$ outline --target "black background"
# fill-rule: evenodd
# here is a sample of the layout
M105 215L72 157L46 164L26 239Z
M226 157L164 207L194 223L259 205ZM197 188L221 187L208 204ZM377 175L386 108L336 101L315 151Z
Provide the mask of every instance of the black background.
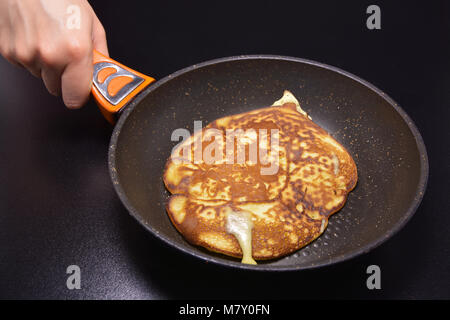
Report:
M0 59L0 226L0 298L53 299L135 299L256 298L260 299L335 298L435 299L450 298L450 221L449 188L450 18L449 1L388 1L384 2L352 1L233 2L99 1L90 1L106 30L111 56L129 66L158 79L187 66L210 59L241 54L276 54L306 58L336 66L359 76L383 90L399 103L415 122L425 141L430 162L430 175L427 192L416 214L404 229L387 242L370 253L337 265L317 270L273 274L236 271L205 263L167 247L147 233L131 218L114 193L107 169L107 150L112 127L104 120L93 102L76 111L66 110L60 99L49 95L40 81ZM366 7L376 3L382 8L382 30L366 29ZM69 291L66 286L66 267L72 264L79 265L82 271L82 289ZM372 264L380 265L382 273L382 290L366 289L366 267Z

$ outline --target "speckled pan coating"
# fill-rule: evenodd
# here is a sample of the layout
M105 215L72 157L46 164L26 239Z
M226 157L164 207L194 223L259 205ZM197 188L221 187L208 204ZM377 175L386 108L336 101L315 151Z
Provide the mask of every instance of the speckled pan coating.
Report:
M428 162L426 150L421 136L414 124L401 107L383 92L360 78L339 69L312 61L290 57L266 55L252 55L217 59L192 66L176 72L153 84L131 102L119 118L110 142L109 159L110 174L116 191L131 215L150 232L168 244L205 261L231 267L264 271L300 270L324 266L346 260L369 251L384 242L402 228L415 212L424 194L428 176ZM358 168L359 182L342 210L330 218L328 227L322 236L307 246L285 258L265 262L255 266L242 264L236 259L213 254L190 244L176 231L166 214L165 207L169 194L161 180L165 163L176 143L171 141L171 134L175 128L188 128L192 133L194 120L201 120L206 124L223 116L240 113L269 105L280 97L285 89L290 90L298 99L302 107L314 121L335 137L352 155Z

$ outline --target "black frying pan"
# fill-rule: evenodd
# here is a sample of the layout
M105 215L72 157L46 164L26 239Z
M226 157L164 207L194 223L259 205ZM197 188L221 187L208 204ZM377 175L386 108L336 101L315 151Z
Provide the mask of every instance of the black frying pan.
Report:
M109 153L109 168L115 190L128 211L144 228L169 245L206 261L237 268L268 271L297 270L324 266L346 260L369 251L384 242L402 228L415 212L424 194L428 175L428 163L426 151L422 138L416 127L401 107L383 92L360 78L339 69L312 61L290 57L267 55L252 55L218 59L198 64L176 72L148 86L139 93L131 87L121 90L117 95L132 92L135 97L125 104L121 111L111 139ZM358 168L359 180L356 188L350 194L344 208L330 218L328 227L322 236L297 252L281 259L261 262L257 266L241 264L239 260L212 253L188 243L173 227L164 209L169 196L162 180L164 166L176 142L171 142L171 134L175 128L188 128L192 133L194 120L203 120L204 125L218 118L270 105L282 95L286 88L298 98L303 109L311 116L313 120L335 137L352 155ZM99 91L94 87L97 98Z

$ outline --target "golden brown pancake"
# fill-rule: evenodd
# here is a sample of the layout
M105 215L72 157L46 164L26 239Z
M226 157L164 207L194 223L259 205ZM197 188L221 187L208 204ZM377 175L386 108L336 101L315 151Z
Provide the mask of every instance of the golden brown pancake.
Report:
M255 263L253 259L269 259L283 256L299 249L314 240L325 230L329 217L344 205L348 194L355 186L357 181L357 170L353 159L345 149L323 129L313 122L300 107L296 98L286 90L282 98L269 107L218 119L194 134L176 148L167 162L164 174L164 183L172 195L167 205L167 212L176 229L192 244L202 246L213 251L236 257L242 257L244 263ZM232 141L236 142L233 148L227 149L227 144Z

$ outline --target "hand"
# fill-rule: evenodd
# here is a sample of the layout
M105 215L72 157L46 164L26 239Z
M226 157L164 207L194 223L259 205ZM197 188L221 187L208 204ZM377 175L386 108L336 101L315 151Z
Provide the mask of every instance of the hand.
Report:
M107 42L104 29L87 0L0 0L0 54L13 64L22 66L28 70L34 75L42 79L48 91L54 95L62 95L65 105L69 108L79 108L86 102L89 97L92 81L93 68L92 59L93 48L108 56Z

